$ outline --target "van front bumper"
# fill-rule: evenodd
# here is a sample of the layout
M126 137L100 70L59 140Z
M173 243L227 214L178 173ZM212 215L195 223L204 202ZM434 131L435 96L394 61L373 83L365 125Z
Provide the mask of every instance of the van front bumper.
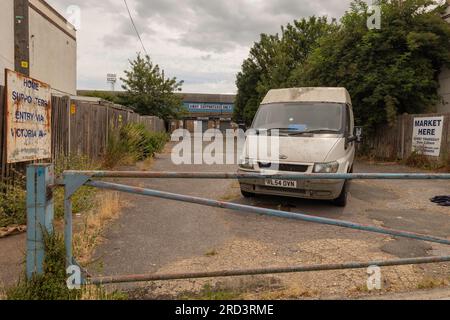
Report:
M345 180L297 180L297 188L290 188L276 187L267 185L265 179L238 179L242 190L250 193L259 194L291 197L308 199L327 200L333 200L339 197L345 184ZM240 169L239 173L248 173L248 171L241 171Z

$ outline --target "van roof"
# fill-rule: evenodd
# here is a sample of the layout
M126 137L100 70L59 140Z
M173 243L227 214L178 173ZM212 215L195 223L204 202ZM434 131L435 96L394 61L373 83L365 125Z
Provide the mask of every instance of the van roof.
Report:
M299 88L276 89L270 90L261 104L283 103L298 102L327 102L342 103L351 105L352 104L349 92L345 88L335 87L305 87Z

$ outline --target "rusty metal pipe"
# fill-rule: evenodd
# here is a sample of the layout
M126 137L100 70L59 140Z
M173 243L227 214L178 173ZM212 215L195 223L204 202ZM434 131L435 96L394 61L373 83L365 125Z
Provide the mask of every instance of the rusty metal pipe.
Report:
M360 224L339 220L312 216L299 213L294 213L283 211L256 207L239 204L201 198L192 196L175 194L161 191L123 185L100 181L90 181L85 184L93 187L111 190L133 194L137 194L154 197L190 203L219 208L223 208L251 213L303 221L347 228L376 233L419 240L450 245L450 240L416 233Z
M173 280L196 279L206 278L223 277L249 276L253 275L276 274L297 273L317 271L325 271L367 268L373 266L381 267L438 263L450 262L450 256L442 256L440 257L430 257L392 260L385 261L357 262L333 264L313 265L279 268L250 269L244 270L227 270L208 272L191 273L169 274L140 274L120 276L116 276L98 277L87 279L87 283L96 285L105 284L125 283L136 282L164 281Z
M364 173L342 174L303 174L291 173L275 174L249 173L201 172L150 172L128 171L66 171L63 175L68 176L84 175L93 178L139 178L162 179L251 179L274 179L297 180L317 180L321 179L330 180L379 180L383 179L392 180L450 180L450 174L428 174L406 173Z

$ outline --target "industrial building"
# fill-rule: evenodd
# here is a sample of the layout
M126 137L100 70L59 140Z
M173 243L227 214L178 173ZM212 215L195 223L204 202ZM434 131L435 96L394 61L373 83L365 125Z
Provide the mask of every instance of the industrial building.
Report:
M67 20L44 0L2 0L0 15L0 60L0 85L5 86L4 68L19 72L27 76L37 79L50 85L54 93L75 95L77 78L77 49L76 30Z
M203 132L209 129L215 128L224 132L228 129L232 129L232 120L235 104L236 95L230 94L212 94L190 93L174 93L181 98L185 111L185 113L180 120L174 120L170 122L170 130L172 131L182 128L194 132L196 127L201 127ZM94 94L115 95L121 94L120 92L89 90L78 90L78 96L89 96Z
M232 129L232 119L236 95L210 94L201 94L183 93L178 95L180 95L187 113L180 122L173 121L170 128L173 130L181 127L191 132L195 131L196 125L199 129L201 127L203 132L209 129L218 129L225 133L227 129Z

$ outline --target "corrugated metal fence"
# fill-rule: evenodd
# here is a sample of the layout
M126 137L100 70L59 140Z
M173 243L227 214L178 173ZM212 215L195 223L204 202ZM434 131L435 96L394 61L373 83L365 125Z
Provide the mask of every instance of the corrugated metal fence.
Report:
M95 102L79 98L72 100L68 97L60 97L52 96L52 154L55 161L59 155L78 154L87 156L92 160L98 159L105 154L109 134L117 132L120 127L129 123L140 123L145 125L148 130L155 132L162 132L166 131L165 125L164 121L156 117L148 116L141 116L123 107L106 102ZM0 141L2 148L0 159L2 167L2 178L12 176L15 170L23 171L26 164L7 165L5 159L5 144L3 124L4 120L0 122ZM0 114L3 120L5 107L4 87L0 86Z
M437 160L446 161L448 160L450 148L450 114L446 113L437 113L433 114L420 114L412 115L406 114L398 117L396 123L392 125L384 125L378 127L373 137L368 138L366 142L369 146L371 155L377 158L389 160L407 159L413 152L413 148L412 146L413 140L414 118L419 117L436 117L443 116L444 118L442 140L440 157L428 157L432 160L439 161Z

